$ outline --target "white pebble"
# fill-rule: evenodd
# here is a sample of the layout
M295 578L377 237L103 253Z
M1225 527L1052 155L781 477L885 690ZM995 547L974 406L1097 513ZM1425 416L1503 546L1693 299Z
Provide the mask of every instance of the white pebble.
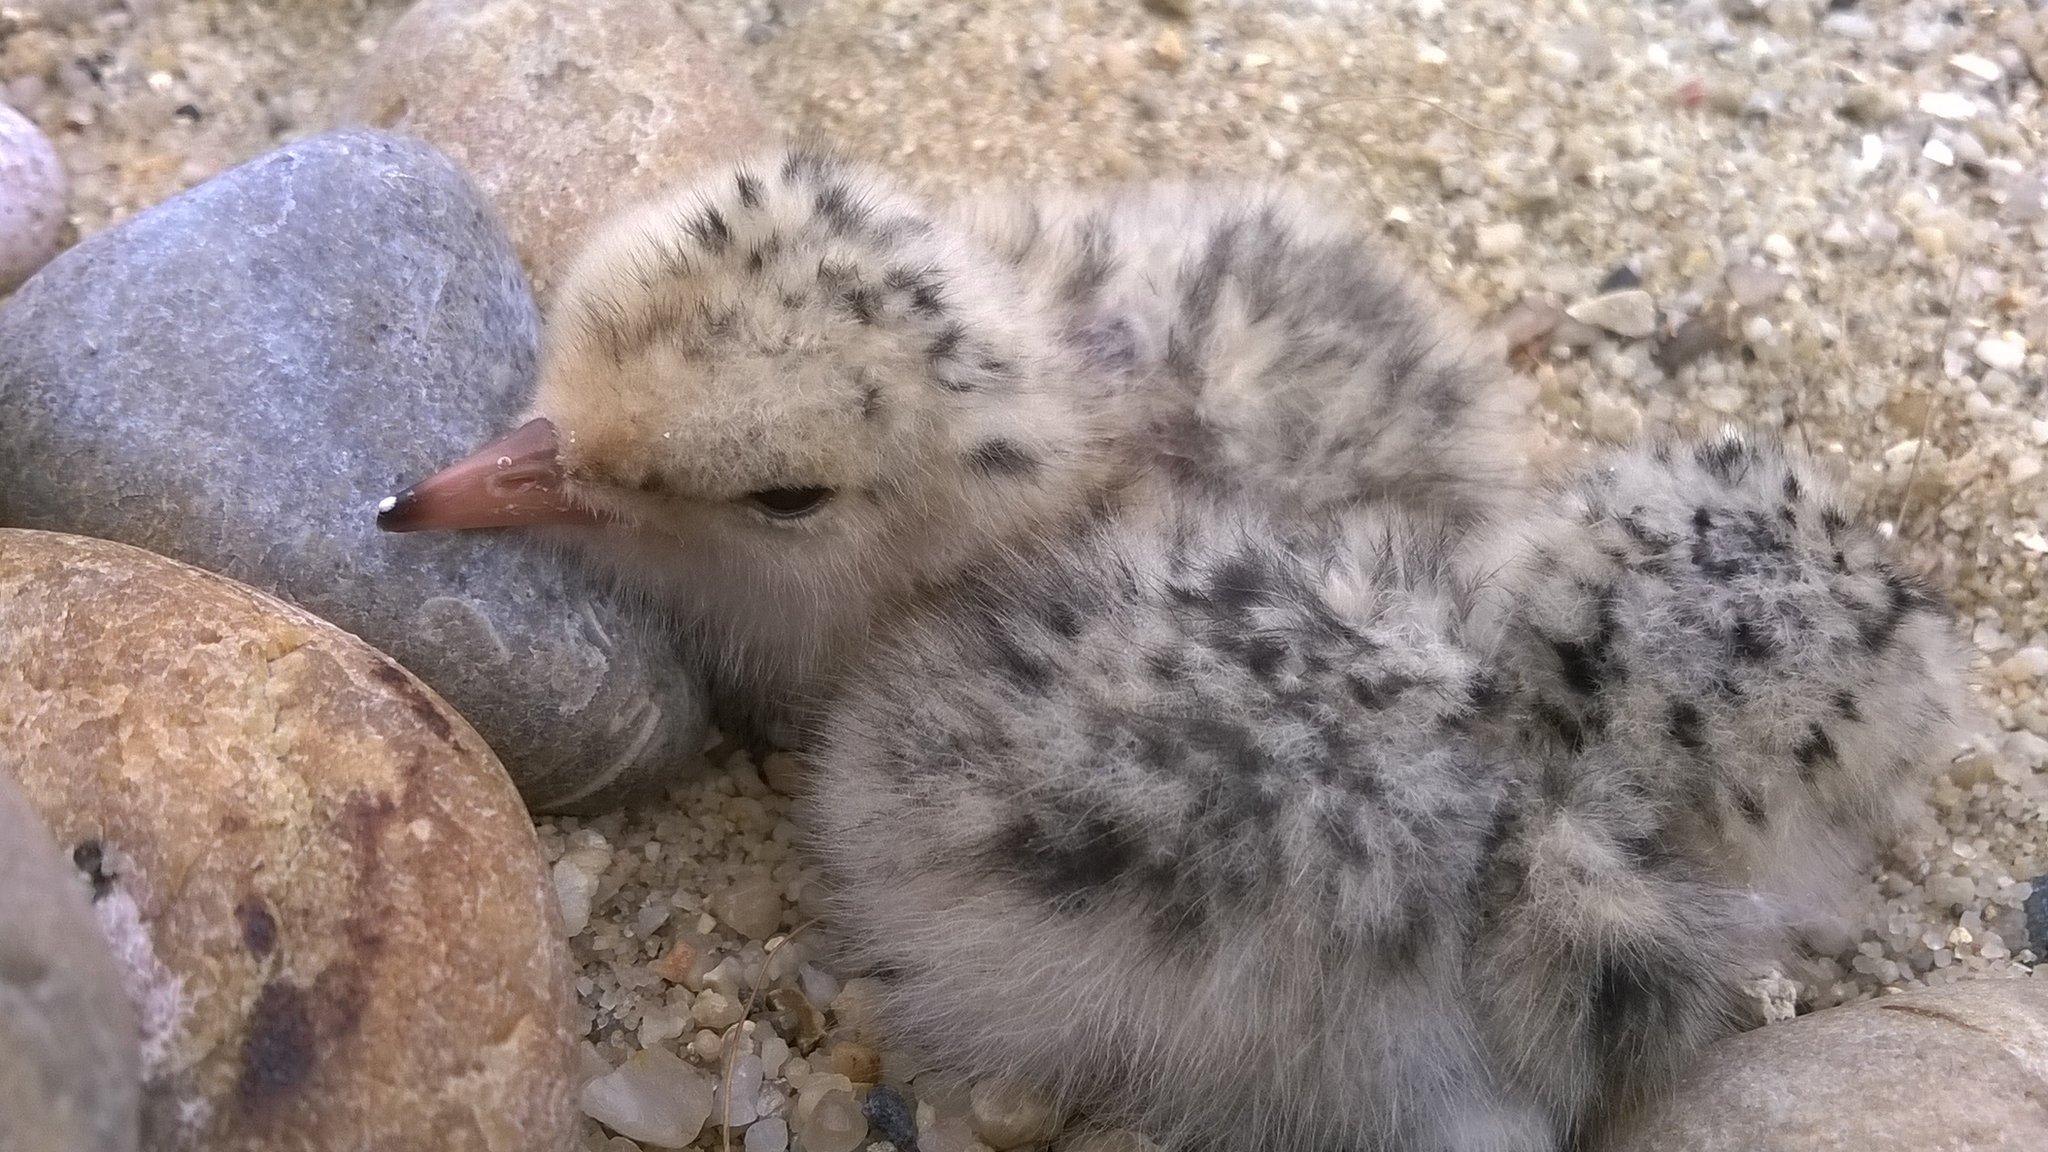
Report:
M1701 402L1715 412L1722 414L1732 414L1741 410L1746 402L1747 394L1738 386L1726 384L1706 388L1701 394Z
M1846 39L1862 41L1874 39L1878 33L1877 23L1861 13L1846 11L1831 11L1821 22L1822 30Z
M802 992L812 1004L822 1010L832 1006L838 998L841 990L840 982L831 974L813 965L805 965L799 972L799 980Z
M1763 244L1764 251L1774 258L1783 261L1795 260L1799 252L1793 242L1783 234L1774 232L1765 237Z
M800 1091L796 1107L794 1136L799 1152L853 1152L866 1137L868 1124L846 1078L838 1075L819 1075L811 1078Z
M736 999L714 990L707 990L697 995L692 1008L692 1014L695 1020L706 1028L721 1030L739 1022L743 1018L744 1008Z
M1648 291L1638 288L1608 293L1580 301L1567 309L1567 315L1574 320L1597 327L1626 338L1639 339L1650 335L1656 327L1656 307Z
M599 877L583 870L574 858L566 857L554 864L552 876L565 934L572 937L581 933L588 925Z
M2048 649L2040 646L2031 646L2020 650L1999 665L1997 671L2001 678L2009 682L2022 682L2048 679Z
M1631 402L1602 393L1596 393L1589 398L1587 404L1587 422L1589 431L1597 438L1608 443L1622 444L1634 442L1640 435L1644 423L1641 411Z
M1977 111L1976 102L1970 97L1961 93L1935 91L1922 93L1918 100L1918 106L1922 112L1943 120L1961 121L1973 118Z
M49 140L34 123L4 104L0 104L0 295L11 291L49 261L57 252L68 205L69 188L65 170Z
M2015 485L2027 484L2043 473L2044 463L2040 454L2028 453L2015 456L2008 464L2008 481Z
M626 1138L659 1148L684 1148L694 1141L712 1112L713 1082L709 1075L661 1048L639 1050L614 1072L588 1082L580 1093L584 1113Z
M1930 137L1922 149L1923 157L1934 163L1946 167L1953 167L1955 160L1955 155L1952 148L1939 138Z
M1994 61L1975 53L1961 53L1950 57L1949 64L1958 70L1988 83L1994 83L2003 78L2004 68Z
M713 895L708 905L711 912L735 931L750 939L764 939L774 934L781 922L783 909L780 887L765 875L744 879Z
M1517 222L1510 221L1480 227L1475 234L1475 247L1479 255L1486 258L1496 258L1508 255L1518 250L1522 246L1525 234L1523 226Z
M2027 344L2023 338L2012 332L2000 337L1987 336L1977 342L1975 352L1977 358L1990 367L2009 372L2016 371L2024 367L2027 354Z
M731 1101L729 1114L726 1103L727 1076L722 1074L714 1090L713 1123L722 1126L742 1127L754 1123L759 1114L758 1109L764 1076L763 1061L757 1056L749 1054L735 1058L730 1069Z
M784 1152L788 1148L789 1134L787 1122L783 1118L775 1117L757 1122L747 1130L743 1142L743 1152Z

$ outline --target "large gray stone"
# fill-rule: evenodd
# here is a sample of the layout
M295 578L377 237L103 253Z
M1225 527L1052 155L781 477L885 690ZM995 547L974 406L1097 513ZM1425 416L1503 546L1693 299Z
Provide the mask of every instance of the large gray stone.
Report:
M140 1092L137 1020L105 941L89 910L86 884L63 857L35 811L15 786L4 755L0 755L0 1147L13 1152L132 1152L137 1143Z
M703 739L702 692L663 633L541 550L487 534L389 536L373 526L376 501L508 427L530 385L539 324L505 237L454 165L424 144L369 131L317 136L254 161L82 244L44 268L0 312L0 524L75 532L123 541L197 564L288 598L394 655L459 709L492 744L531 806L587 812L668 780Z
M1830 1010L1729 1038L1711 1047L1666 1100L1605 1146L1606 1152L1872 1152L1879 1149L2033 1152L2048 1145L2048 981L2036 978L1970 981L1946 989L1916 991Z

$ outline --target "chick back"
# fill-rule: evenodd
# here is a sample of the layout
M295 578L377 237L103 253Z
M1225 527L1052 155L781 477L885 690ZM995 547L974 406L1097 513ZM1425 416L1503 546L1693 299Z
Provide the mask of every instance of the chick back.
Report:
M1143 514L961 588L870 657L826 723L805 821L834 902L831 919L851 967L881 974L889 1039L962 1076L1024 1075L1067 1102L1147 1129L1174 1148L1534 1149L1548 1146L1555 1123L1495 1079L1462 987L1484 865L1501 831L1510 773L1465 735L1485 698L1486 680L1456 641L1447 537L1374 522L1342 535L1279 537L1257 521L1200 504Z
M1059 324L1065 342L1135 399L1136 443L1180 482L1214 493L1235 493L1296 514L1326 514L1370 499L1462 522L1484 518L1524 492L1528 390L1457 310L1386 257L1347 215L1298 191L1276 186L1157 182L1097 190L1036 192L971 201L956 209L966 226L1017 272Z

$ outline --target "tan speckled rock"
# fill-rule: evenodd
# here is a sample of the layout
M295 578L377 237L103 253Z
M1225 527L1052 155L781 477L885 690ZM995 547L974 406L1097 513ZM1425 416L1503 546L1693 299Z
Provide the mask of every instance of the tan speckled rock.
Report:
M585 225L622 206L652 195L696 168L741 152L762 138L766 121L747 85L720 62L672 0L423 0L391 26L342 107L343 118L421 137L454 157L494 203L537 286L542 289Z
M4 743L0 743L0 1148L14 1152L133 1152L138 1137L139 1063L135 1015L89 905L87 885L61 853L13 781L14 770Z
M1944 989L1912 992L1822 1012L1734 1037L1715 1045L1662 1106L1607 1148L1608 1152L1867 1152L1886 1149L2034 1152L2048 1135L2048 981L2037 978L1971 981Z
M144 1144L152 1149L524 1152L570 1147L575 1129L568 968L532 828L503 769L466 722L389 659L329 625L241 585L127 546L56 534L0 529L0 732L21 772L22 789L62 846L95 845L105 879L96 909L140 1003L144 1049Z

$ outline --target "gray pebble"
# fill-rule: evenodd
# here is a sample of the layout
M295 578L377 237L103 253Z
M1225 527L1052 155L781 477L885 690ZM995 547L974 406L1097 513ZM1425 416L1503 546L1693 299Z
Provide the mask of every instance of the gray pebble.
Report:
M68 178L48 138L29 120L5 105L0 105L0 295L12 290L54 256L59 247L68 204Z
M136 1148L139 1127L140 1059L135 1016L114 961L89 909L88 884L75 873L12 778L13 768L0 757L0 1149L48 1149L52 1152L119 1152Z
M901 1152L918 1152L914 1110L897 1090L887 1085L876 1085L863 1101L863 1114L873 1128Z
M2026 926L2027 945L2034 953L2037 958L2048 958L2048 873L2033 879L2030 883L2030 894L2023 906L2023 914Z
M540 549L485 533L387 536L373 525L378 500L509 427L532 383L538 317L506 239L458 170L429 146L374 132L343 132L303 141L247 164L85 242L47 267L0 312L0 523L110 537L183 559L280 594L390 653L446 697L488 739L533 807L593 811L659 786L700 747L706 719L700 688L663 635Z

